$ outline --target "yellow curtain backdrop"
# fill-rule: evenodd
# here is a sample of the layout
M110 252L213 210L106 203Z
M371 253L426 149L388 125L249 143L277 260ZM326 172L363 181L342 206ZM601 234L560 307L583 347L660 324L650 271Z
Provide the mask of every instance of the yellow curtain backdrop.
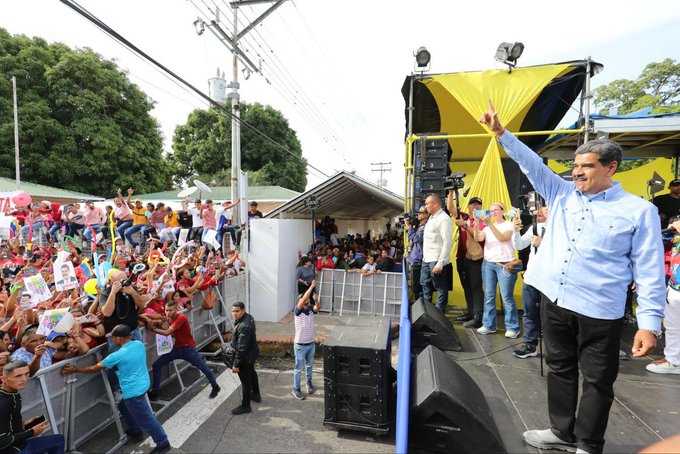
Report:
M573 68L568 64L515 69L511 73L504 70L435 75L425 78L419 82L425 84L437 103L441 121L441 132L448 134L476 134L488 132L478 119L487 108L487 100L491 99L499 115L501 121L507 129L514 132L519 131L527 113L544 88L553 80L569 72ZM469 190L460 202L461 209L466 210L468 199L474 196L483 198L485 210L494 202L501 202L509 209L511 202L501 162L502 148L492 136L478 138L454 138L449 141L454 154L450 163L452 170L466 172ZM466 306L458 274L454 272L454 289L450 294L449 303L459 306ZM521 308L521 278L515 290L517 302ZM451 258L455 265L457 242L456 237Z

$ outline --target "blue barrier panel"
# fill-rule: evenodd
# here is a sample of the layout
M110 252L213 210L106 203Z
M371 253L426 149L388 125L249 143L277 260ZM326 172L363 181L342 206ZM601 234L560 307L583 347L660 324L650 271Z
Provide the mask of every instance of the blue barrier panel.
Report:
M409 306L407 278L407 268L404 262L402 277L402 298L400 319L399 348L397 375L397 403L396 426L396 454L408 453L409 400L410 394L410 365L411 323L409 319Z

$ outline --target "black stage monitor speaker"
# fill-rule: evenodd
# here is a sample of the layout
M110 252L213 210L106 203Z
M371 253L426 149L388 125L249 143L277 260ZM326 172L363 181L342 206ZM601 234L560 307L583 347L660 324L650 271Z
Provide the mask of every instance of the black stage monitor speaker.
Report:
M325 415L323 424L332 427L372 432L378 434L383 434L389 431L394 398L392 393L394 375L391 371L391 338L389 318L372 318L349 319L346 325L338 325L323 344L324 368L324 397Z
M411 307L411 344L417 351L429 345L433 345L443 350L462 351L462 345L450 321L436 308L434 304L424 302L420 297Z
M419 450L452 453L502 453L506 452L489 408L482 392L475 382L450 356L433 346L429 346L416 357L411 366L411 384L409 438L409 444L415 451Z

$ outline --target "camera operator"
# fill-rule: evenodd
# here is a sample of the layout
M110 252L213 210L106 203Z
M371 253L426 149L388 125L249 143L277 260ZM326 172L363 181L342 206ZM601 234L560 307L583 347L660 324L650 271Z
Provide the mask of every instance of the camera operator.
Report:
M101 290L98 299L103 317L103 323L107 338L109 355L121 348L114 341L110 334L117 325L124 325L130 328L130 339L143 342L141 332L138 326L138 314L145 306L145 300L131 283L125 271L113 271L110 278L110 285ZM120 388L115 372L109 370L108 375L114 392Z
M450 217L442 208L442 198L436 194L430 194L425 201L425 206L430 216L424 230L423 249L423 258L421 272L421 285L423 289L424 300L431 303L433 290L437 290L438 296L436 306L444 314L448 303L448 288L444 267L450 263L450 257L452 246L452 235L453 225Z
M484 296L482 284L482 264L484 255L483 242L477 242L474 236L474 228L476 223L481 222L474 217L475 210L482 210L482 199L478 197L470 197L468 204L468 213L458 212L452 190L447 196L447 207L455 220L455 224L459 229L458 249L456 255L456 266L464 292L467 308L467 313L455 318L455 320L464 322L463 326L467 328L478 328L482 326Z
M523 281L522 288L522 292L524 339L524 345L519 349L513 350L512 354L516 357L522 359L537 356L536 348L538 343L538 335L541 329L540 314L540 309L541 293L534 287ZM535 206L531 208L531 215L535 217L536 232L533 228L529 228L524 234L520 235L520 231L522 226L520 216L515 217L513 221L515 229L512 239L513 245L517 251L530 247L529 260L528 269L540 245L545 232L545 227L548 214L548 208L543 203L537 211Z
M417 224L413 226L409 217L405 215L404 224L407 230L411 250L407 258L408 262L410 266L412 291L415 299L423 297L422 287L420 281L423 253L423 239L425 226L429 218L429 214L424 205L418 209L417 216Z

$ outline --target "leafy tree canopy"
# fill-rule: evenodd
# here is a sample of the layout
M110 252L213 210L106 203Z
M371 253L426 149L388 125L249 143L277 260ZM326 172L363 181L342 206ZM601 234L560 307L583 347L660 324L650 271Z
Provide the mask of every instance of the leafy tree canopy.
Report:
M636 80L622 79L616 80L606 85L594 89L594 103L599 107L602 114L609 114L616 108L619 114L625 114L651 107L653 113L680 111L680 63L676 63L673 59L668 58L662 61L648 64Z
M150 114L154 103L111 61L107 61L90 49L72 49L62 44L49 44L41 38L29 38L23 35L13 36L0 27L0 176L15 178L13 103L11 76L15 76L17 81L20 156L22 180L108 197L113 196L117 188L133 187L140 193L170 189L172 182L171 166L162 156L162 138L158 123Z
M300 192L304 191L307 182L306 167L299 140L282 113L269 106L265 106L258 103L240 103L240 118L288 149L292 155L246 126L241 126L241 168L249 174L250 184L282 186ZM186 123L177 127L173 139L173 154L170 158L171 164L176 170L175 179L177 184L196 177L205 182L217 185L229 185L231 177L231 119L226 113L214 108L206 110L195 109L189 116Z

